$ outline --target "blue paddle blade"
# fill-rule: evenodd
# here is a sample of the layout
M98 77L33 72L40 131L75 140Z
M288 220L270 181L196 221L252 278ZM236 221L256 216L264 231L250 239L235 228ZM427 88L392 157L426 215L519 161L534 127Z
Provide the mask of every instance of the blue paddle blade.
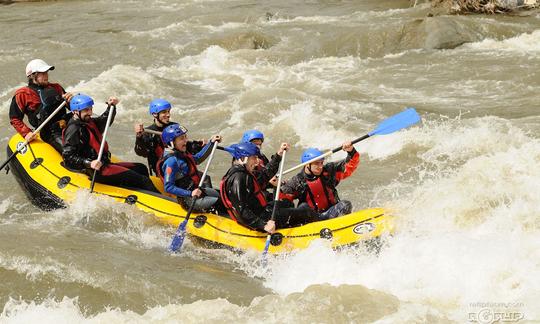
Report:
M418 123L421 119L420 117L414 108L408 108L406 110L386 119L379 124L376 129L369 133L368 132L369 136L378 135L386 135Z
M265 245L264 250L262 254L262 265L265 266L266 266L267 262L267 255L269 248L271 239L271 235L269 234L267 237L267 239Z
M175 252L180 249L183 243L185 236L185 232L187 221L187 219L181 223L174 236L170 245L169 249L171 252Z

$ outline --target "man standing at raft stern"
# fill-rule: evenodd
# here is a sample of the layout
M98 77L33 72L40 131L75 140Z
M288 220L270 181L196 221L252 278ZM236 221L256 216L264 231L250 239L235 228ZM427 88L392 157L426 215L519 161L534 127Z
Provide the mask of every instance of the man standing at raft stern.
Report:
M70 101L73 95L67 92L57 83L49 83L47 72L56 68L39 59L34 59L29 62L26 67L26 74L28 81L28 85L24 87L17 89L11 103L9 113L10 122L17 132L29 142L35 138L36 134L23 121L25 114L28 118L28 121L32 127L37 128L46 120L49 115L61 105L63 100ZM62 130L71 116L66 106L66 108L56 114L41 131L41 138L46 142L53 146L58 152L62 153Z
M216 190L211 188L211 182L205 180L205 187L198 188L202 174L197 168L197 164L202 163L208 154L214 142L221 142L222 138L220 135L214 135L208 143L197 154L193 155L187 151L187 146L188 140L187 133L187 129L180 125L174 124L165 128L162 133L162 141L167 146L163 157L158 163L157 168L164 183L165 192L176 195L179 203L186 209L193 203L193 199L196 199L194 209L198 211L208 211L212 207L219 210L219 194Z
M231 145L225 149L233 156L233 164L221 181L220 190L221 198L231 218L242 225L255 230L272 233L278 228L293 227L318 220L316 213L312 209L286 208L278 208L275 216L275 220L271 220L273 205L268 203L261 189L261 183L267 183L269 179L275 175L278 170L283 152L289 148L289 144L283 142L277 153L256 177L253 172L260 162L258 157L260 153L259 148L250 142Z
M163 156L164 146L160 136L156 134L144 133L145 129L151 131L162 132L164 128L177 123L170 121L171 110L172 106L166 99L153 99L149 105L149 113L154 117L153 124L145 128L142 124L135 124L134 128L136 135L136 140L134 150L137 155L147 158L150 171L157 175L156 169L156 165L159 159ZM190 153L194 154L200 151L204 145L203 141L190 141L187 145L187 149Z
M72 98L70 107L74 117L69 121L64 134L64 145L63 156L65 164L67 168L84 172L90 176L97 170L95 178L96 182L126 188L137 188L155 192L159 192L154 186L149 177L148 171L145 165L140 163L124 162L112 163L110 159L111 154L108 149L108 145L105 140L104 145L103 154L101 160L97 160L99 153L103 136L111 106L115 107L119 102L116 97L110 97L107 102L108 107L101 116L93 118L92 115L94 102L91 97L83 94L78 94ZM111 124L116 114L116 109L114 109L111 118Z
M299 199L299 208L309 208L314 210L320 214L320 220L324 220L333 218L351 213L352 209L352 205L350 201L344 200L340 200L338 194L336 187L342 180L350 176L356 169L359 163L359 154L355 149L351 142L342 143L342 149L347 153L347 157L343 160L339 162L331 162L324 165L324 159L318 160L304 166L303 170L285 183L281 188L281 197L290 200ZM302 163L323 155L323 152L315 148L308 148L303 153L301 159Z

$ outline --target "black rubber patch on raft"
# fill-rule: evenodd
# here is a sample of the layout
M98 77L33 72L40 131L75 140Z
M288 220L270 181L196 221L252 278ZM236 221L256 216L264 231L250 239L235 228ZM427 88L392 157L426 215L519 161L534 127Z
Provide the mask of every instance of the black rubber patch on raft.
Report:
M30 167L32 169L36 168L38 166L43 162L43 158L36 158L35 160L31 162Z
M270 242L273 246L278 246L282 243L283 239L283 235L280 233L275 233L271 235Z
M198 215L194 220L194 227L199 228L203 227L205 224L207 220L207 217L204 215Z
M320 237L324 239L331 239L333 238L333 234L331 230L328 228L323 228L320 232Z
M66 187L70 182L71 178L69 176L65 176L61 178L60 178L57 184L58 188L62 189Z
M125 203L130 204L128 205L132 205L136 203L138 199L139 198L135 195L130 195L125 198Z

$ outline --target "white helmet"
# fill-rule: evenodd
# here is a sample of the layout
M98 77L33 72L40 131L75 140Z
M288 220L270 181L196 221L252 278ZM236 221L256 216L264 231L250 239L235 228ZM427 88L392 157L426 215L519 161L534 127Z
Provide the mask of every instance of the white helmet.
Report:
M39 72L46 72L50 70L54 70L55 67L49 65L44 61L40 59L34 59L29 62L26 67L26 75L27 77L34 73Z

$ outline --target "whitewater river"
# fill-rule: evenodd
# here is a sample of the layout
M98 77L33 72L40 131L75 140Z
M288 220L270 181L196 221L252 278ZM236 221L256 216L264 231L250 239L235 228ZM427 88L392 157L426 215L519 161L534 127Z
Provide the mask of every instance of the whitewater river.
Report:
M338 186L342 197L353 202L355 210L378 206L392 209L399 226L377 257L358 248L335 252L319 241L306 250L270 259L267 268L260 266L258 253L236 254L227 250L201 249L188 240L179 256L165 252L174 230L158 224L151 216L131 207L83 193L65 209L45 213L30 203L11 174L0 174L0 323L45 323L250 322L372 322L383 323L488 322L503 317L524 321L540 320L540 12L532 12L519 16L439 16L425 3L411 9L411 1L242 1L102 0L41 2L0 5L0 141L4 148L14 131L7 116L14 91L25 84L24 66L35 57L57 66L48 79L61 83L68 91L89 93L96 101L95 112L102 113L108 95L119 96L118 117L109 132L111 151L123 159L145 162L133 152L135 122L151 123L147 104L158 96L173 102L172 119L185 125L194 139L221 133L226 144L238 141L245 129L257 128L267 135L263 149L269 156L283 140L292 144L286 167L296 165L302 150L313 145L325 150L370 132L380 121L408 107L416 107L424 123L390 135L371 138L356 145L362 160L357 172ZM225 172L231 158L218 151L210 172L216 184Z

